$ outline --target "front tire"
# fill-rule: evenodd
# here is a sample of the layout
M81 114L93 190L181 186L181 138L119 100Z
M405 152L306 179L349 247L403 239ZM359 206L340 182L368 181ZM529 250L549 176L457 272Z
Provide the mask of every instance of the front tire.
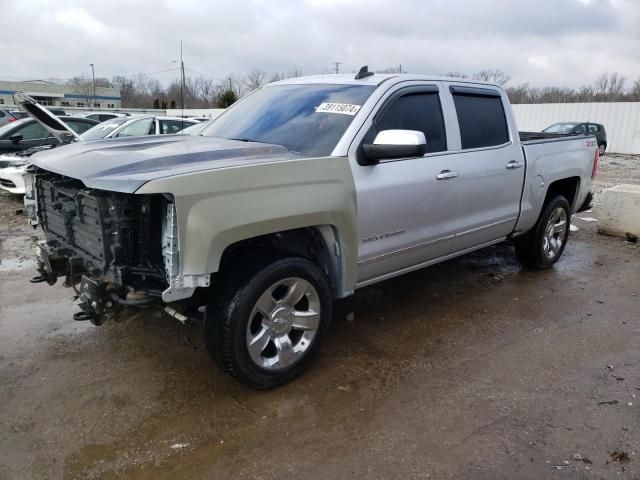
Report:
M565 248L569 236L571 215L569 203L564 196L558 195L546 204L534 228L528 233L515 239L515 250L517 258L526 266L537 269L544 269L551 268L561 256Z
M293 257L275 261L261 268L249 270L233 279L220 277L221 291L214 295L207 309L207 317L205 321L205 342L210 355L214 357L224 370L242 383L256 389L270 389L288 382L302 373L313 359L322 344L330 323L332 302L330 288L326 276L316 264L304 258Z

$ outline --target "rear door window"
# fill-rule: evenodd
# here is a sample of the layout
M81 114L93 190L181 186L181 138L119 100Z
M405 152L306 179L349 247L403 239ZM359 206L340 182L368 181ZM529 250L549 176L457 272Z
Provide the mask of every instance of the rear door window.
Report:
M476 88L452 87L452 92L457 115L461 138L462 149L470 149L496 146L506 144L509 140L509 135L505 112L500 95L495 91Z
M43 139L50 135L49 131L42 125L35 121L17 130L15 133L16 134L22 135L23 140Z

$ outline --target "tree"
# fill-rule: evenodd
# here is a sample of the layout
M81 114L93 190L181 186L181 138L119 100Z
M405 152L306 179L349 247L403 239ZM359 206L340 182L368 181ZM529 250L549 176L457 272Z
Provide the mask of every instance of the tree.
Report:
M474 79L488 82L497 84L498 85L505 85L510 79L510 77L500 70L494 70L490 69L488 70L482 70L476 73L473 77Z
M267 74L263 71L258 69L252 69L247 75L244 81L244 86L248 92L252 91L260 87L266 83L266 78Z
M619 100L624 93L624 88L625 78L617 72L611 73L604 73L599 76L594 83L595 95L595 101L614 101Z
M72 77L67 83L77 94L81 95L85 103L85 105L89 106L93 97L93 83L91 78L88 78L85 74L81 74L83 75Z
M220 108L227 108L237 101L237 96L235 92L231 89L227 89L220 94L217 99L217 106Z
M122 76L114 76L111 81L113 87L119 89L120 91L121 102L123 107L132 107L131 103L135 95L135 89L133 80L129 78Z
M530 95L529 94L530 88L528 83L524 83L515 87L510 87L506 89L507 94L511 103L514 104L529 103L530 99Z
M464 73L456 71L452 71L454 72L449 72L444 75L444 76L456 78L468 78L468 75Z
M630 93L632 98L632 101L640 101L640 77L639 79L635 81L632 88Z
M403 70L401 65L397 66L393 66L384 68L380 70L376 70L376 73L390 74L397 73L407 73L406 70Z

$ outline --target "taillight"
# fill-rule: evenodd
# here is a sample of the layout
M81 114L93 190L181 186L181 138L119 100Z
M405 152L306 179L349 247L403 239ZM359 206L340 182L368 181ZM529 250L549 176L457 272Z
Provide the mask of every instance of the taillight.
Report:
M11 116L7 118L8 123L10 123L16 121L17 119Z
M594 161L593 166L591 178L594 179L595 179L597 171L598 164L599 158L599 150L600 149L596 148L594 157Z

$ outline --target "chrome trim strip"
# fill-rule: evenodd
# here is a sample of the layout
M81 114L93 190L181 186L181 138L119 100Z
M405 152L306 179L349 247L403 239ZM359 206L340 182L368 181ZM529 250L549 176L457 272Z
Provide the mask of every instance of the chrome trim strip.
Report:
M358 261L358 266L364 265L387 257L392 256L438 243L447 240L451 240L455 238L455 235L449 235L451 236L443 237L438 239L432 240L407 247L401 249L388 252L372 257L368 258L364 260Z
M487 247L502 242L507 239L507 236L485 243L441 257L403 268L399 270L381 275L365 281L357 283L355 289L361 288L407 273L438 263L460 256L464 255L473 251Z
M511 217L511 218L504 220L503 220L486 225L479 227L478 227L462 232L456 234L456 237L460 237L466 235L480 231L485 229L494 227L504 223L513 222L517 221L517 217Z

